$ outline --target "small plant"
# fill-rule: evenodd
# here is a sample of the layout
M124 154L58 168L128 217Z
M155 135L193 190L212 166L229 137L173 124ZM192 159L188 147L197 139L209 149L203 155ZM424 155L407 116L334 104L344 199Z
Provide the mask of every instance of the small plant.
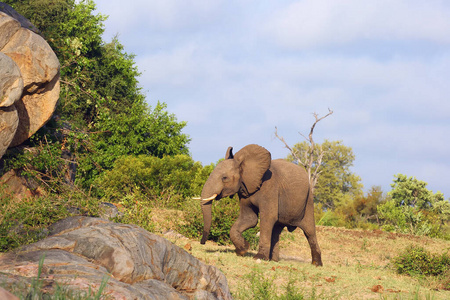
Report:
M361 247L361 250L368 251L368 245L369 243L367 238L364 238L363 241L363 243Z
M290 274L289 280L287 284L284 286L285 292L286 290L285 294L281 295L279 298L279 299L286 300L302 300L305 298L304 296L298 287L295 286L296 280L292 278L292 275Z
M255 299L270 300L274 299L291 300L301 300L305 298L300 289L295 286L297 281L290 274L288 283L279 290L274 282L275 280L275 275L267 277L260 268L255 267L249 274L242 276L245 282L237 294L235 299Z
M445 253L441 255L434 255L430 253L421 247L408 247L403 253L396 257L392 261L397 273L402 274L406 274L412 276L439 276L444 274L450 270L450 256Z
M274 278L267 278L260 269L254 268L250 273L244 276L244 280L248 283L242 287L237 296L238 299L249 299L268 300L277 299L276 290L274 284Z

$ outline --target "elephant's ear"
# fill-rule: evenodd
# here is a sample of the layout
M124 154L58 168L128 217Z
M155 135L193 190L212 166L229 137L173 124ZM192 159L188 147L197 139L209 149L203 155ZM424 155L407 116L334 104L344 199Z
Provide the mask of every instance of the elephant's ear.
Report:
M229 146L226 152L225 159L233 159L234 157L233 152L232 154L233 147L230 146L230 148Z
M240 150L234 155L234 159L240 164L241 172L241 178L245 192L251 194L257 191L260 187L262 183L262 179L265 172L269 169L271 162L271 155L269 151L262 147L254 144L251 144L246 146Z

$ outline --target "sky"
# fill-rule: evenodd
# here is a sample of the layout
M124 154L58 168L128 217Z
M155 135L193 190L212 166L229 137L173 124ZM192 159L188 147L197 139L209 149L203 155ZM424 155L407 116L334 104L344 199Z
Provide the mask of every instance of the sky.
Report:
M141 74L139 81L149 105L153 107L159 101L166 103L168 111L187 124L183 132L191 137L189 148L193 159L206 165L223 158L229 145L236 152L245 145L255 143L267 148L274 158L284 158L290 153L275 136L275 126L290 146L305 140L300 133L307 135L315 120L313 113L323 116L331 109L334 113L317 124L314 133L315 142L339 140L352 149L355 155L352 171L361 177L365 192L373 186L381 186L384 192L388 192L395 174L401 173L425 181L433 192L441 191L450 199L450 0L305 0L301 1L211 0L113 0L94 0L98 13L106 15L104 39L108 43L116 35L127 53L136 55L134 59Z

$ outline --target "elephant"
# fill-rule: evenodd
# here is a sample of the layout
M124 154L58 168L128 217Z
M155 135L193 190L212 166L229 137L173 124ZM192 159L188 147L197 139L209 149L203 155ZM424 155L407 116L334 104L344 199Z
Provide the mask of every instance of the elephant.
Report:
M309 179L305 169L300 166L282 159L272 160L270 152L261 146L255 144L251 144L244 147L233 155L232 147L227 148L225 159L218 163L203 186L200 198L204 222L203 236L200 244L205 244L211 228L212 209L211 207L212 201L237 194L240 202L240 214L230 230L230 238L236 249L236 254L242 256L249 250L249 244L242 235L244 231L257 225L259 214L260 222L260 234L259 249L254 258L258 259L279 261L279 238L282 231L285 227L291 232L298 227L302 229L311 249L312 263L317 266L322 266L321 253L317 240L314 216L313 196L310 190Z

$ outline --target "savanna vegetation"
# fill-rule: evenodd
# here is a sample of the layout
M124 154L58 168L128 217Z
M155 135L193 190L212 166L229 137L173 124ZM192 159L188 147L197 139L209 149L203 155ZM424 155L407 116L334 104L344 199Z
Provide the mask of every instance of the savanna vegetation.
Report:
M169 113L165 102L148 104L138 82L139 72L132 54L127 54L117 38L107 42L102 39L104 15L94 13L95 5L92 0L3 0L36 25L57 55L61 64L61 88L60 101L53 119L22 146L9 150L0 161L0 175L13 169L35 187L37 196L32 200L14 198L4 186L0 186L0 251L5 252L46 237L46 227L58 220L74 214L98 216L101 202L115 203L121 213L114 221L136 224L148 230L160 233L171 228L192 239L199 239L203 225L199 203L191 198L200 194L202 186L214 167L214 163L204 166L189 155L189 137L182 131L187 124ZM295 266L288 260L279 264L270 262L257 264L247 257L243 258L250 272L242 273L232 271L243 266L230 266L229 260L236 259L229 245L228 233L239 212L237 200L226 198L213 205L213 221L210 235L216 256L208 256L195 242L192 252L195 256L222 269L227 276L235 298L266 299L316 299L341 298L343 290L351 286L352 279L338 275L350 273L368 279L362 284L369 294L374 293L371 277L386 282L380 285L387 289L389 275L403 282L408 281L396 273L414 277L404 287L411 295L432 295L422 291L424 286L435 289L450 289L448 278L450 266L448 255L450 247L450 204L443 194L429 191L426 183L414 177L401 174L393 175L392 190L384 192L376 185L364 193L360 177L351 170L355 157L353 150L341 141L327 141L312 143L312 129L310 138L291 147L291 153L286 159L296 163L309 162L314 179L316 214L325 267L319 270L303 264ZM298 231L282 235L284 248L292 256L308 249ZM414 236L422 236L428 248L437 245L441 251L431 252L407 243ZM246 232L246 238L256 248L258 227ZM403 243L391 243L391 236ZM398 249L396 245L404 245L405 253Z

